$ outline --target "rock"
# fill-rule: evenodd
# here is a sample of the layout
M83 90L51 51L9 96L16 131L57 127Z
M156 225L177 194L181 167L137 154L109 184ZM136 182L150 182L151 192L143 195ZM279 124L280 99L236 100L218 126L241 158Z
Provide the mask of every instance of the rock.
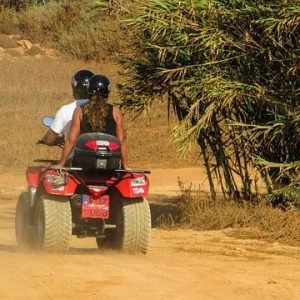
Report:
M42 55L44 52L44 51L39 44L34 44L30 49L26 51L26 54L31 55L38 55L38 54Z
M13 35L15 34L11 34L10 36L9 34L9 38L13 40L19 40L21 37L21 35L17 34Z
M23 48L24 47L17 47L19 48L8 49L7 48L6 53L12 56L16 57L23 56L25 52Z
M5 59L9 59L11 61L18 60L18 57L24 57L24 59L41 59L42 57L46 57L51 59L60 57L60 51L50 48L42 48L39 43L34 44L22 36L17 34L11 35L4 34L0 34L0 54L1 60Z
M57 50L49 48L42 49L44 50L44 55L49 56L59 56L59 52Z
M41 59L42 57L42 55L41 54L37 54L33 56L35 57L33 58Z
M17 48L18 46L17 41L14 39L9 38L9 36L7 35L2 35L4 34L0 35L0 47L8 49L13 48Z
M16 43L21 46L25 49L27 50L31 49L33 45L30 41L26 40L20 40Z

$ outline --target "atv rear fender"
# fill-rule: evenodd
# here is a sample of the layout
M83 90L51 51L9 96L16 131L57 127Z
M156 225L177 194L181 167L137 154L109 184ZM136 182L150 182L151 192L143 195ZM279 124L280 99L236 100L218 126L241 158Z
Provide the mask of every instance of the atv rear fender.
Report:
M121 180L116 183L115 186L124 198L131 198L144 197L148 195L149 185L149 181L148 177L143 174L128 173L123 176Z
M54 195L72 196L74 194L77 187L80 183L80 181L70 174L65 172L61 173L55 170L48 170L41 176L41 180L45 189L46 193Z
M38 186L42 172L41 171L41 167L35 166L29 166L26 171L26 176L28 184L28 187L34 187L36 188Z

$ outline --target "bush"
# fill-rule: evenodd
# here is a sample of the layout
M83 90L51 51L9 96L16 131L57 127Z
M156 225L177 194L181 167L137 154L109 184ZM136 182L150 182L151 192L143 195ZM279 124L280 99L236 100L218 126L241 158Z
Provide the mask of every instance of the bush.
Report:
M300 238L300 216L298 211L289 211L287 212L277 208L273 208L262 201L256 203L256 204L245 201L238 202L234 201L225 201L221 199L212 200L209 196L204 194L201 190L196 190L189 187L185 187L181 184L182 197L179 202L180 218L179 222L181 226L185 226L199 230L215 230L231 228L237 229L234 234L240 237L255 238L261 238L282 241L294 244L299 244ZM248 229L247 231L241 229Z
M124 60L128 81L123 84L123 101L125 105L142 109L147 108L155 101L160 98L166 99L170 107L174 108L180 121L174 132L173 141L177 143L181 151L187 150L191 142L198 142L204 161L213 197L216 189L212 177L217 176L225 198L238 200L243 199L251 200L255 186L252 169L255 168L265 180L269 194L274 190L276 178L281 183L289 183L291 175L299 174L294 164L289 165L288 176L281 177L283 173L280 165L265 165L261 162L290 163L300 161L300 134L299 86L300 8L298 0L278 1L180 0L153 0L144 5L139 17L132 18L129 23L134 39L132 45L132 55Z

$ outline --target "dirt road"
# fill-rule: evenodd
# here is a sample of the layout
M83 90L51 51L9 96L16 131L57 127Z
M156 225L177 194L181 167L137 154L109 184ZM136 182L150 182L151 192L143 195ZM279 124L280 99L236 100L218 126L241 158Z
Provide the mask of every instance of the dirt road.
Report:
M253 240L238 240L226 235L226 231L199 232L188 230L169 231L153 228L151 248L147 255L128 255L110 251L97 250L94 239L81 239L73 238L70 252L66 255L18 252L14 236L14 213L17 195L25 189L26 183L22 173L17 175L0 170L0 299L164 299L256 299L300 299L300 248L284 246L277 243L269 243ZM159 205L163 208L164 200L177 194L177 177L180 176L182 180L189 182L193 180L195 184L204 184L203 177L198 169L180 169L176 170L153 170L151 177L152 186L150 199L154 218L159 217Z

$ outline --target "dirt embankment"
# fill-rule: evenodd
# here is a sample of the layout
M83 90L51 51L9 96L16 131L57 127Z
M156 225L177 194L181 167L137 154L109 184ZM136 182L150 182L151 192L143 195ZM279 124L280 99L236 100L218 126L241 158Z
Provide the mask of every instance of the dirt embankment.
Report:
M147 255L129 255L111 251L98 250L94 239L81 239L73 238L70 252L64 255L36 253L22 253L17 250L14 235L14 212L18 193L26 188L25 175L1 169L0 174L0 262L1 269L0 299L142 299L256 299L300 299L300 248L254 240L239 240L228 236L225 231L198 232L189 230L165 231L154 226L150 250ZM178 191L177 177L203 184L203 177L197 168L172 170L168 169L152 170L150 203L154 221L170 202Z

